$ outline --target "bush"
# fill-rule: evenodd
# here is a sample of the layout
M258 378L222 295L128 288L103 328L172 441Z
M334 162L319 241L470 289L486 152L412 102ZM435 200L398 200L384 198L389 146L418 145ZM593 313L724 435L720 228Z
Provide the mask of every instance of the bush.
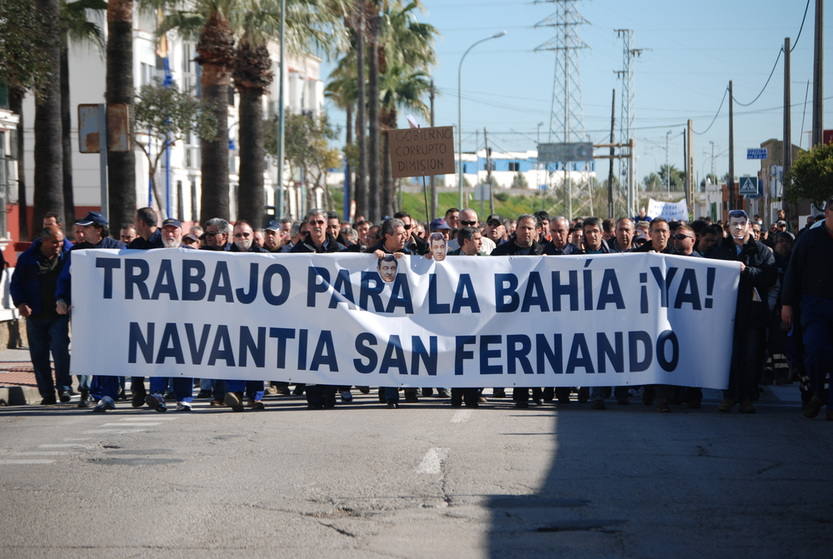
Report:
M509 194L505 192L497 192L495 193L494 194L494 198L499 201L502 202L506 202L509 198Z

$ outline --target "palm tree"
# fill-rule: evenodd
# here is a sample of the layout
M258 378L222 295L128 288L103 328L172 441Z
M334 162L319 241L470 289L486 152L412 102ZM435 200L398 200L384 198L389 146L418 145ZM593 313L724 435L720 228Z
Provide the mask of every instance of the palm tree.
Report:
M107 6L106 83L105 100L108 105L119 104L132 105L134 93L133 70L133 0L108 0ZM128 223L133 220L136 208L135 173L135 155L131 145L127 150L122 152L108 151L108 190L109 200L108 215L110 222L115 224Z
M104 37L101 29L97 24L87 19L87 10L101 12L107 9L107 3L102 0L77 0L73 2L61 2L61 25L62 29L61 58L61 95L63 166L63 188L64 218L67 225L71 224L75 218L72 167L71 103L69 91L69 41L94 44L102 53L105 47Z
M388 130L397 128L398 107L403 107L424 115L428 115L429 109L422 99L431 91L431 77L426 73L412 68L403 64L388 64L382 78L380 90L380 102L381 106L380 121L384 129ZM383 165L382 212L387 215L393 215L396 209L392 171L390 164L390 153L387 133L383 139L382 161Z
M279 6L271 0L250 0L247 11L242 21L242 36L237 46L233 70L234 84L239 93L239 136L240 160L238 198L238 218L259 224L265 216L265 195L263 178L265 162L262 98L272 81L271 59L266 44L279 25ZM317 46L322 52L332 49L340 45L339 32L335 25L343 11L339 0L318 1L314 0L288 0L287 5L287 50L291 52L302 52L306 47Z
M251 32L243 35L237 46L234 68L234 82L239 94L239 139L240 157L239 182L237 206L238 219L249 221L255 227L261 227L265 212L265 200L264 179L265 155L263 144L263 120L262 97L272 80L271 61L267 47L261 42L255 41Z
M62 135L60 79L51 79L42 84L36 97L34 131L34 223L40 223L44 214L51 211L63 214L62 171L63 154L61 141ZM44 35L54 37L59 35L59 0L36 0L35 6L44 17ZM60 77L60 42L47 42L41 46L52 76Z

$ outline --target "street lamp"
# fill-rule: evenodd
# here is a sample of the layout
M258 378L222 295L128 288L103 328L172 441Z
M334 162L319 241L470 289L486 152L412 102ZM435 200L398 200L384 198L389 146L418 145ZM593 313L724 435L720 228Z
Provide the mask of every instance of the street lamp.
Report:
M458 163L459 167L458 180L459 204L460 209L464 208L463 197L463 173L462 150L462 64L467 54L476 46L488 40L500 38L506 35L507 31L501 31L495 34L477 41L467 48L461 58L458 67Z

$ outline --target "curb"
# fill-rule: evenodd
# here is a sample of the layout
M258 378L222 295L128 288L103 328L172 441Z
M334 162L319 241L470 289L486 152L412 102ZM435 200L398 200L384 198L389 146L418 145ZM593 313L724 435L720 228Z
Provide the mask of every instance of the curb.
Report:
M41 398L37 388L29 386L0 386L0 406L30 405L39 403Z

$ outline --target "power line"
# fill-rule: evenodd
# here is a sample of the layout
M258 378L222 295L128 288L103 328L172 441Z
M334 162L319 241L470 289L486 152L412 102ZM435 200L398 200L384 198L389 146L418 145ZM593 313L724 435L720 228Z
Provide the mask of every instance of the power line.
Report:
M748 103L741 103L733 94L733 101L739 105L745 107L747 107L753 104L759 99L766 89L769 84L777 66L781 56L784 51L782 46L779 51L774 63L771 71L766 81L761 90L758 94L753 100Z
M796 47L799 39L800 39L803 29L810 2L810 0L807 0L805 7L804 13L799 31L793 44L790 49L791 54Z
M710 124L704 131L700 132L694 131L694 135L702 135L707 133L712 127L716 121L721 111L727 95L728 93L728 88L724 89L724 94L720 104Z

